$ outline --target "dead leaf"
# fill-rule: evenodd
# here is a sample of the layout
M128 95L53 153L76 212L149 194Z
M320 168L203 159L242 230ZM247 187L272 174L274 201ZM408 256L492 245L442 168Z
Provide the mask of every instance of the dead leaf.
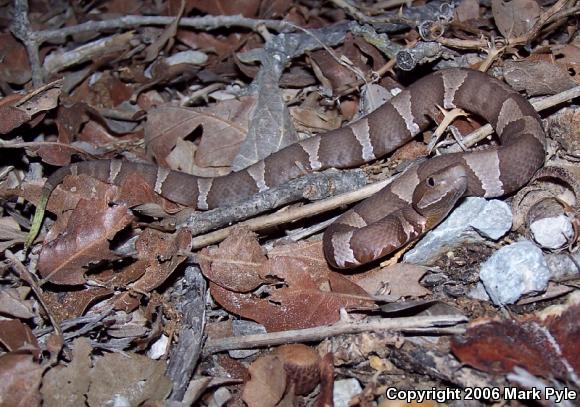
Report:
M257 241L255 233L243 228L235 228L227 238L217 247L204 248L197 257L206 278L226 289L237 292L250 292L265 282L262 273L262 267L266 260L263 250Z
M189 0L188 5L190 10L194 8L200 11L213 15L235 15L240 14L248 18L257 16L261 1L259 0L238 0L234 2L226 0Z
M56 293L45 291L45 301L56 319L60 321L82 315L90 305L97 300L110 295L115 287L125 287L130 283L137 281L131 288L141 293L149 292L163 283L186 257L185 253L189 252L190 234L185 228L175 233L165 233L147 228L139 237L135 245L137 252L137 261L122 269L113 271L109 269L103 271L93 277L95 281L99 281L104 287ZM84 267L78 265L85 261L91 262L106 258L106 253L98 248L108 244L108 238L103 235L101 243L96 240L87 243L86 248L76 248L83 253L77 254L77 259L71 260L72 264L63 264L62 267L73 269L82 274ZM133 310L137 304L140 294L136 296L131 292L122 292L114 300L117 309ZM135 188L139 185L141 177L136 175L129 177L123 187L134 189L132 194L130 190L119 193L122 196L128 196L138 200L139 193L135 194ZM113 192L119 190L115 187L95 181L97 186L106 194L110 187ZM67 223L63 233L69 233L71 226ZM94 216L94 207L93 213L89 216L84 215L85 220ZM72 275L65 281L74 281ZM107 234L106 226L101 232ZM138 179L134 182L130 181L134 177ZM116 202L123 201L117 197ZM74 223L71 216L69 221ZM78 182L77 179L69 182Z
M1 34L0 35L0 43L3 45L0 48L0 80L17 85L23 85L31 80L31 74L30 67L26 50L23 44L15 39L11 33L6 32Z
M118 148L133 144L138 145L142 143L144 131L141 127L136 127L138 118L146 113L143 111L133 111L129 109L125 110L121 107L116 107L115 110L124 113L134 113L134 117L131 122L109 120L100 115L96 116L93 115L89 121L85 123L81 130L76 136L76 140L81 141L85 141L95 148L98 152L111 150L111 146ZM138 152L140 157L144 157L144 154Z
M90 379L91 361L90 356L92 349L87 339L83 338L78 338L73 342L72 349L72 360L67 366L58 365L48 370L44 377L41 391L43 396L43 407L63 407L84 405L86 396L90 385Z
M374 71L378 71L385 65L387 61L384 54L375 47L372 43L365 40L360 36L353 36L352 41L355 49L357 49L364 55L360 55L356 50L349 51L355 56L346 55L351 61L358 60L357 67L364 72L370 68ZM344 43L350 47L351 36L348 34Z
M572 43L568 44L561 48L555 51L556 61L557 64L563 66L564 69L571 74L574 79L577 83L580 83L580 43L577 41Z
M458 21L463 22L479 18L479 0L462 0L459 4L454 11Z
M55 81L48 84L39 89L30 92L21 99L14 105L19 109L27 112L27 114L31 117L41 112L53 109L58 105L58 100L61 93L61 89L62 85L61 81Z
M285 14L289 9L294 7L292 2L284 0L271 0L266 2L260 2L260 9L259 16L263 18L273 18L283 16L285 16Z
M34 116L41 112L53 109L57 106L59 96L61 91L62 81L56 81L39 89L32 91L20 98L14 101L10 105L4 104L0 107L0 134L5 134L25 123L30 122Z
M287 378L283 363L279 358L274 355L265 355L253 362L249 367L249 371L251 378L245 385L242 398L249 407L275 407L284 395L287 384Z
M123 311L127 313L133 312L140 306L143 295L134 291L127 291L119 293L115 298L113 302L115 310Z
M335 56L331 55L328 51L323 49L315 51L310 54L312 67L316 76L326 87L330 87L333 93L347 84L354 83L365 74L369 73L371 69L366 63L366 58L363 56L359 47L355 46L355 42L351 34L347 34L343 45L334 51Z
M496 25L503 36L508 39L527 34L538 19L541 12L541 8L536 0L491 0L492 12Z
M41 350L37 340L32 331L29 327L18 320L0 320L0 342L5 346L8 351L13 352L19 351L31 353L35 358L39 357Z
M548 315L543 321L553 335L557 344L559 345L562 356L565 360L569 361L576 374L580 371L580 361L578 357L580 340L580 328L578 322L580 319L580 303L565 306L563 313L554 315Z
M235 32L225 35L217 35L204 32L195 32L181 28L177 33L177 38L192 49L203 49L208 51L215 55L215 57L209 59L206 68L211 70L224 59L233 54L243 43L245 37L239 33Z
M179 138L177 139L175 147L172 152L167 155L166 160L169 168L190 174L201 176L204 176L198 172L200 168L196 166L192 158L196 153L198 147L190 141Z
M387 294L396 298L407 297L419 297L427 295L431 292L418 283L428 270L428 268L418 265L402 263L398 263L387 267L380 268L358 275L352 277L353 281L372 295L383 295Z
M221 353L216 355L216 362L220 367L226 374L224 377L230 378L232 380L240 380L245 382L250 380L249 372L247 366L238 360L232 358L226 353Z
M303 289L284 288L276 290L268 297L262 298L247 294L237 293L226 290L210 282L210 291L214 299L227 310L243 317L251 319L264 325L269 332L307 328L331 324L337 322L340 317L339 312L341 308L368 308L369 301L364 301L357 297L320 291L314 288L309 290Z
M39 388L44 368L34 362L32 355L16 353L6 353L0 357L0 384L1 406L32 407L40 405L40 397Z
M119 195L118 190L119 187L104 183L86 175L79 176L68 176L63 181L52 193L47 206L47 210L57 215L57 221L49 231L45 239L45 243L53 240L66 231L71 214L82 199L88 199L103 200L106 194ZM21 194L28 201L38 204L38 202L44 181L34 181L23 184ZM113 201L119 201L118 196L114 196Z
M180 7L172 23L168 24L154 42L148 45L147 47L143 52L145 62L153 62L158 56L162 49L169 50L173 46L180 20L183 15L187 1L182 0Z
M84 314L88 308L99 300L110 296L114 290L104 287L89 287L65 292L54 292L47 289L43 290L43 300L50 312L57 322L61 322L70 319L78 317Z
M118 76L113 74L110 70L102 70L96 79L90 78L86 80L76 89L73 95L69 95L66 99L67 104L79 103L91 107L104 107L111 108L116 107L124 102L128 101L131 97L137 85L124 82Z
M84 275L89 265L103 261L117 259L118 255L109 249L109 241L122 229L130 223L133 218L125 204L114 204L112 199L116 191L111 187L103 198L97 201L81 200L71 215L65 233L44 246L39 258L38 269L42 277L56 284L73 285L82 284L86 281Z
M570 76L567 71L560 66L546 61L538 60L529 61L524 59L523 61L509 61L505 63L503 74L506 81L511 87L518 91L525 91L529 96L552 95L559 93L574 87L576 83Z
M83 125L90 120L86 112L85 104L79 103L75 103L70 106L60 105L57 111L56 123L58 130L58 143L66 144L62 146L49 144L43 145L36 149L36 153L42 158L44 162L54 165L61 166L70 164L72 154L78 154L77 150L64 146L73 142L75 138L79 133Z
M84 148L88 153L83 156L88 157L90 153L102 146L104 151L111 150L111 146L123 142L136 141L142 139L142 130L135 128L137 124L132 121L116 121L107 119L96 109L84 102L74 102L69 98L68 102L64 102L58 107L56 122L58 129L58 142L63 145L45 144L28 149L36 152L46 162L53 165L61 166L70 164L72 154L79 154L78 148L67 147L74 142L83 141L89 144L89 147L85 143ZM117 97L130 96L130 92L121 84L122 90L116 92L121 95L108 94L116 90L108 89L103 90L102 103L112 104L117 102ZM126 104L114 108L117 112L126 114L133 113L133 120L144 114L138 107L132 108L124 108ZM109 86L113 87L118 84L114 82Z
M407 143L400 148L396 150L392 156L392 160L396 163L403 163L409 161L415 160L419 158L429 156L428 146L424 143L417 141L412 141Z
M49 370L44 378L42 389L45 406L73 406L84 405L87 401L89 406L113 405L121 400L127 405L139 405L146 401L153 403L163 401L171 389L171 383L164 375L165 366L163 362L155 361L144 356L133 353L111 353L95 358L93 368L90 355L93 350L85 338L79 338L73 343L72 360L67 366L56 366Z
M320 132L333 130L340 127L342 120L337 115L336 109L325 112L321 112L312 107L300 107L296 106L289 109L295 126L297 130L301 131Z
M86 398L89 406L113 405L121 399L128 405L136 406L146 401L151 403L162 402L170 392L172 387L171 381L164 375L165 369L165 361L156 361L142 355L124 352L126 353L109 353L96 359L90 373L90 387Z
M210 281L210 291L214 299L227 310L241 316L251 319L264 325L269 332L305 328L330 324L340 320L340 308L355 309L374 307L374 302L364 290L341 275L330 270L323 255L321 242L307 243L302 242L274 248L268 255L270 260L263 265L265 275L273 276L285 285L278 284L261 289L258 295L232 292Z
M248 131L249 119L255 106L256 97L244 97L237 100L228 100L217 103L208 107L191 109L172 106L163 106L149 112L145 132L145 139L149 155L155 157L156 161L162 165L166 165L166 159L176 145L178 139L185 139L196 129L201 126L204 131L197 152L195 160L196 164L203 167L212 166L217 167L230 166L241 145Z
M132 288L137 291L143 293L149 292L160 286L175 270L187 257L186 254L190 249L191 233L188 229L183 228L174 233L166 233L152 229L146 229L140 236L136 243L137 255L139 266L145 270L145 274L140 279L134 283Z
M567 368L572 367L576 375L580 372L580 359L578 359L578 344L580 344L580 326L576 323L580 317L580 304L571 305L562 315L552 317L543 322L534 317L499 321L476 322L471 325L464 335L454 337L451 347L452 352L464 363L468 364L480 370L497 374L506 374L512 371L515 366L522 366L531 373L535 375L548 378L553 377L569 381L571 372Z
M3 287L0 291L0 314L23 319L33 318L35 315L32 308L32 301L22 299L17 289L8 287Z
M17 222L11 217L2 217L0 220L0 253L17 243L23 243L26 236L26 233L21 230Z
M82 275L89 263L107 259L106 255L108 251L99 252L97 248L108 246L108 242L115 234L114 228L123 229L132 218L129 213L123 217L120 208L138 205L144 202L153 202L167 210L175 210L176 205L154 193L152 186L145 182L139 174L135 173L130 175L120 187L104 183L87 176L66 177L62 184L54 191L48 204L48 210L57 213L58 219L45 238L45 242L52 242L56 239L65 240L69 246L58 249L74 251L76 244L84 243L84 247L77 247L79 252L66 260L75 264L58 264L58 260L51 257L54 266L75 268L76 272ZM139 278L148 267L158 270L156 276L146 284L144 280L141 284L150 285L154 281L160 282L168 276L160 271L176 266L171 262L166 260L172 257L166 252L166 259L157 259L162 266L156 268L152 267L152 263L135 263L121 273L115 273L116 281L108 282L109 278L107 274L99 274L97 278L108 284L116 284L122 286ZM37 200L41 188L40 184L29 183L24 185L22 194L33 202ZM96 239L94 233L100 232L105 234L99 243L97 240L71 243L73 239L69 233L93 233L91 238ZM90 221L99 222L95 216L101 216L102 220L112 222L111 230L106 230L104 222L95 230L90 230ZM135 277L133 271L137 266L141 266L141 273ZM82 281L78 276L74 277L69 275L67 281ZM95 205L100 208L101 213L95 213ZM113 254L109 253L109 260L117 258ZM109 206L107 202L114 202L117 204ZM92 197L87 202L83 197ZM84 260L89 261L84 265L80 265ZM146 256L150 256L154 252L149 251ZM88 258L92 252L94 259ZM188 251L185 245L180 248ZM189 238L181 238L188 242ZM112 235L106 237L107 232ZM76 215L81 217L75 220ZM118 219L120 223L114 224ZM76 232L70 232L75 228Z
M31 119L31 116L26 112L13 106L0 106L0 134L6 134L23 124L27 122Z

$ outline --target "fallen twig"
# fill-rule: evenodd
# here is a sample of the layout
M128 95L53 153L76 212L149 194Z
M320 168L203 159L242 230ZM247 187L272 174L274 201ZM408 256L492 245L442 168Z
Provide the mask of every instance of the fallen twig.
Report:
M306 198L313 201L322 199L333 195L358 189L366 183L366 178L361 170L351 170L342 172L332 171L310 174L254 195L243 202L227 207L218 208L203 212L196 212L186 209L172 217L161 222L164 227L188 227L194 235L206 232L280 207Z
M353 334L365 332L390 330L404 332L421 329L423 334L430 328L437 328L443 326L450 326L467 321L466 316L448 315L442 316L422 316L392 319L388 318L367 322L340 322L334 325L295 330L243 336L214 339L208 339L205 344L204 354L210 354L226 350L255 348L279 345L289 343L298 343L322 340L329 337L345 334Z
M362 200L374 194L391 182L395 177L367 185L357 190L339 195L310 204L280 212L275 213L251 219L237 224L237 226L243 226L255 231L267 229L277 225L283 224L316 215L346 205ZM235 226L231 226L206 234L192 238L192 249L197 249L223 240L231 233L231 229Z
M62 337L62 330L58 322L45 302L40 284L37 283L35 278L19 259L9 250L5 250L4 254L11 263L13 268L16 272L21 280L27 283L34 293L38 301L44 309L57 335Z
M145 16L131 15L103 21L90 21L80 24L57 29L34 31L31 27L28 17L28 0L16 0L14 5L15 15L11 28L12 33L23 42L26 48L32 71L33 84L36 88L44 83L44 72L40 59L39 48L43 43L66 39L67 36L113 30L133 29L142 26L166 26L175 22L175 16ZM276 31L293 31L294 27L285 21L247 18L240 15L232 16L209 16L186 18L181 18L177 26L209 30L225 27L235 26L255 30L263 26Z

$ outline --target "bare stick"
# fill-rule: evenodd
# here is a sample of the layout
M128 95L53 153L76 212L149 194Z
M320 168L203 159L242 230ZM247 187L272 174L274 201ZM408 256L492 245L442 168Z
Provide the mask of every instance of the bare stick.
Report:
M296 179L291 180L283 184L253 195L241 202L228 206L202 212L198 212L191 208L187 208L173 216L165 219L160 223L163 227L171 229L178 227L188 227L194 235L197 235L247 219L298 201L306 200L311 201L318 201L339 194L359 189L367 184L367 178L363 171L359 169L343 171L327 170L329 171L311 173Z
M111 30L130 29L142 26L163 26L171 24L175 21L175 17L169 16L147 16L130 15L103 21L89 21L78 25L52 30L46 30L34 32L34 38L39 46L44 42L62 39L67 36L76 34L92 32L99 32ZM255 30L260 26L264 26L275 31L289 31L293 29L286 21L247 18L240 15L234 15L232 16L209 16L186 18L182 18L179 23L179 27L186 27L209 30L224 27L239 27Z
M291 209L285 211L267 215L245 221L238 224L246 227L253 231L257 231L270 228L274 226L305 218L329 211L338 207L359 201L368 197L376 193L390 183L395 177L367 185L355 191L350 192L317 202L300 207ZM192 249L197 249L221 241L231 234L231 229L235 226L232 226L206 234L192 238Z
M207 340L204 349L204 355L232 349L249 349L291 343L317 341L333 336L344 334L353 334L371 331L382 331L386 330L399 331L414 331L420 329L423 334L429 328L439 329L440 326L450 326L467 321L466 316L449 315L445 316L422 316L392 319L386 318L368 322L342 322L329 326L324 326L304 329L243 336Z
M15 0L14 11L15 16L11 26L11 32L25 44L31 67L33 84L36 88L44 82L44 71L40 62L39 47L46 42L64 40L67 36L85 33L116 31L124 29L133 29L137 27L149 25L154 26L166 26L175 22L175 16L124 16L119 18L102 21L89 21L78 25L49 30L33 31L28 18L28 0ZM209 30L218 28L235 26L255 30L259 27L263 26L276 31L292 31L293 27L284 21L246 18L240 15L233 16L206 16L180 19L178 26Z
M21 40L26 47L32 74L33 87L40 87L44 82L44 73L40 62L39 47L35 37L28 18L28 4L27 0L15 0L14 5L14 17L10 29L14 36Z
M532 102L533 107L538 111L541 111L558 105L576 98L580 96L580 85L573 88L566 90L555 95L549 96L536 101Z
M9 249L4 252L6 257L11 263L12 267L16 272L21 280L28 284L34 293L38 301L44 309L49 318L54 329L57 335L62 337L62 330L58 322L52 313L50 308L45 304L42 289L31 272L24 265Z

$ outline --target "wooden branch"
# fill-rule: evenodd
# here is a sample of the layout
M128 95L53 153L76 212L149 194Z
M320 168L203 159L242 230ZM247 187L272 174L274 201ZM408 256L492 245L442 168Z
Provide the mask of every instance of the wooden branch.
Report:
M243 225L251 230L256 231L267 229L271 227L316 215L346 205L362 200L374 194L391 182L395 177L389 179L374 183L363 187L354 191L350 192L300 207L259 217L237 224L237 226ZM192 249L197 249L220 241L224 239L231 233L231 229L236 226L230 226L204 235L198 236L192 239Z
M328 337L344 334L353 334L372 331L381 331L388 330L405 332L421 328L424 334L426 329L444 326L450 326L467 321L466 316L448 315L446 316L422 316L402 318L386 318L368 322L342 322L329 326L324 326L304 329L234 337L207 340L204 349L204 354L210 354L226 350L255 348L300 342L319 341Z

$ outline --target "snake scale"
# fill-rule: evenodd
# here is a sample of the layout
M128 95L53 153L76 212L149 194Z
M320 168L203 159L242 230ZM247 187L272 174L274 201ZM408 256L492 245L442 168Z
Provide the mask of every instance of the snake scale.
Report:
M344 127L290 145L243 170L214 178L202 178L153 165L116 160L84 161L60 168L49 177L44 186L32 229L39 228L46 203L53 189L69 174L86 174L106 182L119 184L136 171L163 197L180 204L204 210L236 203L256 193L284 183L307 172L335 168L354 167L386 155L406 143L428 126L437 113L437 105L447 109L461 108L479 115L492 124L502 143L498 146L478 151L441 155L412 166L405 173L379 192L341 215L324 233L323 242L325 256L331 265L338 268L356 267L382 257L425 233L445 217L462 196L496 197L511 193L523 186L544 163L545 137L540 118L528 101L504 83L478 71L455 68L436 72L422 78L370 114Z

